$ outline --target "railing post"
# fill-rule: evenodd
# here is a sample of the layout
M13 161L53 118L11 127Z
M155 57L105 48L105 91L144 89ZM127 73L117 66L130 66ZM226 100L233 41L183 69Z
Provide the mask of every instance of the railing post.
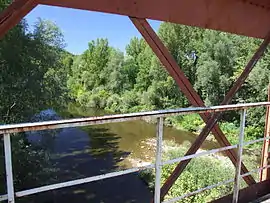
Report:
M243 146L244 136L244 132L246 116L246 109L244 109L241 111L240 128L239 140L238 147L237 159L236 166L235 179L234 186L233 201L231 202L236 203L238 202L239 191L240 185L240 179L242 156Z
M162 148L163 130L163 123L164 119L163 117L159 117L157 120L157 128L156 133L157 139L156 150L156 154L155 171L155 190L154 199L154 203L160 203L160 199L161 179L161 175L162 167L161 163L162 155Z
M269 163L269 159L268 161L269 155L269 139L265 139L267 138L270 136L270 108L268 105L267 107L265 119L265 129L264 136L265 140L264 140L262 149L261 160L261 167L264 167L268 165ZM269 169L265 168L267 169L261 170L260 175L260 181L263 181L269 179L270 174ZM270 85L269 83L268 90L268 101L270 101Z
M6 177L6 181L8 197L8 203L15 203L14 189L13 180L12 163L11 143L10 138L10 134L4 134L4 143L5 159Z

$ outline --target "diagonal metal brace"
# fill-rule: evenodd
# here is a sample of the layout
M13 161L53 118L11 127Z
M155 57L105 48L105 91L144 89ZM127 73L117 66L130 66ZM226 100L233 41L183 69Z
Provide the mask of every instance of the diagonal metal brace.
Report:
M265 119L265 127L264 138L268 140L264 140L262 149L261 158L261 167L264 167L268 165L269 163L269 146L270 142L269 139L267 139L270 135L270 107L267 107ZM265 169L260 172L260 181L262 181L266 180L270 178L270 173L269 169ZM270 83L268 86L268 101L270 101Z
M185 95L193 106L201 106L201 107L205 106L203 101L198 94L194 89L189 81L184 74L184 73L180 68L177 63L168 50L148 23L145 19L141 19L130 17L131 20L136 27L145 39L149 45L165 67L171 76L173 77L180 89ZM212 132L217 140L221 146L229 146L231 145L221 130L218 125L214 125ZM168 191L174 182L178 177L178 173L173 173L169 182L171 184L166 184L166 186L162 187L161 196L163 197ZM225 152L227 156L231 159L231 161L235 164L237 160L237 155L235 150L229 150ZM200 115L206 124L211 117L211 113L205 113ZM250 185L256 183L252 176L248 176L244 178L247 184ZM245 167L243 163L241 169L242 173L247 173L248 171L246 167Z
M225 97L223 101L220 105L225 105L231 102L231 101L233 97L240 88L248 76L251 71L255 66L258 61L262 56L268 45L270 41L270 32L266 37L265 39L246 66L244 70L233 86ZM214 113L210 120L209 120L204 128L198 137L192 145L185 155L185 156L188 155L196 153L196 152L204 141L210 132L217 124L217 123L221 117L222 113L223 112L218 112L220 113ZM162 198L164 197L171 187L176 180L183 171L187 165L191 160L185 160L187 161L180 162L176 167L172 173L168 178L164 184L161 190L161 194ZM242 170L240 174L244 173ZM233 162L234 164L235 166L235 162Z
M0 13L0 39L12 28L19 23L21 19L27 15L31 10L37 6L37 0L15 0L5 9Z
M163 64L170 74L175 80L180 88L187 97L191 104L195 106L204 106L203 102L199 96L181 70L176 62L170 54L164 45L150 26L145 19L141 19L129 17L140 32ZM239 78L235 84L231 89L225 98L222 104L228 104L231 100L234 95L239 89L247 77L248 75L264 52L269 42L269 38L267 35L266 39L260 47L252 58ZM211 130L220 144L224 146L228 146L230 144L216 123L219 119L221 114L217 114L208 121L214 124L206 126L202 133L207 134L208 135ZM185 167L177 167L162 188L161 195L163 198L172 185L179 176ZM200 146L204 139L199 139L198 137L194 144L188 152L189 153L194 152L195 153ZM234 150L231 150L226 153L235 165L236 163L236 154ZM244 180L250 185L256 183L252 176L250 176ZM201 116L206 123L212 115L206 114L201 114ZM242 173L246 173L247 171L246 167L242 165L243 166L241 170Z

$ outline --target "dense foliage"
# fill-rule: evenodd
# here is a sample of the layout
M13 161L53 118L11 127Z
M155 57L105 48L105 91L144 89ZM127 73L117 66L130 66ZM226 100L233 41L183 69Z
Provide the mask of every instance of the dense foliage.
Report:
M131 40L129 45L127 45L125 54L114 48L109 46L107 39L98 39L89 43L89 48L81 55L76 57L74 62L69 80L69 86L71 90L71 95L80 102L85 105L104 108L106 107L115 111L126 111L137 105L139 109L170 108L176 106L188 106L188 103L184 96L180 93L174 82L162 66L151 50L145 43L143 39L139 39L135 37ZM257 48L260 41L255 39L207 30L165 23L160 25L159 34L180 66L202 97L207 105L218 105L221 101L232 84L243 69L247 61L255 49ZM234 102L243 101L249 102L254 101L265 100L266 96L266 88L269 78L268 51L266 56L260 61L245 84L242 91L234 98ZM98 102L102 97L108 98L107 103ZM117 109L111 101L119 102ZM132 96L130 95L140 95L140 97Z
M109 46L108 39L99 39L90 42L87 50L81 55L75 57L68 80L68 85L70 96L82 105L88 107L104 108L116 112L130 112L146 110L161 109L190 106L187 100L179 90L173 79L170 77L144 40L134 37L127 46L125 54L118 50ZM228 91L245 66L248 60L259 45L260 40L256 39L208 30L173 24L163 23L160 27L158 33L176 60L207 105L217 105L221 102ZM232 103L265 101L267 98L267 87L269 80L269 53L267 49L265 56L258 63L241 89L233 99ZM247 124L254 127L253 131L250 129L255 137L262 136L264 121L264 111L259 108L248 111L248 117ZM223 116L223 121L233 122L237 129L239 118L239 114L232 112ZM182 118L176 119L185 129L190 129L180 122L186 120ZM192 120L189 116L184 118Z
M107 39L98 39L89 43L88 49L81 55L75 57L68 80L68 85L70 96L82 105L88 107L102 108L116 112L129 112L180 107L186 107L190 105L186 98L179 90L173 79L169 75L144 40L135 37L128 44L124 53L110 46ZM160 27L158 33L184 72L207 105L218 105L222 100L234 82L241 73L249 59L260 43L261 40L209 30L204 30L181 25L163 23ZM221 160L211 157L204 157L192 161L170 191L168 197L180 196L186 193L226 180L234 175L233 168L228 160ZM233 99L232 103L267 101L267 88L269 81L270 59L268 50L256 66L240 90ZM246 134L246 140L263 137L264 116L265 110L258 108L248 110ZM166 123L184 129L195 132L200 132L205 125L198 115L186 115L166 119ZM221 128L233 144L238 143L239 117L238 112L229 112L222 117ZM188 198L183 202L207 202L231 192L232 185L225 185ZM185 146L177 149L173 150L164 155L168 158L180 157L186 150ZM162 174L162 182L169 176L175 166L171 165L163 167ZM148 181L150 186L154 179L150 172ZM250 145L249 148L258 148L260 145ZM247 165L255 163L248 160ZM250 168L257 168L255 164Z
M0 124L14 123L30 121L32 116L36 113L53 105L60 105L67 95L66 79L67 80L69 58L73 56L63 50L64 46L63 35L56 25L48 21L37 19L36 23L31 30L28 27L27 22L24 20L7 34L0 42L0 92L1 96L0 101ZM44 182L51 180L51 169L46 167L50 165L48 154L43 146L36 145L29 142L25 133L12 135L12 152L15 186L16 190L26 189L29 185L34 186L40 185L38 178L42 177ZM5 188L4 161L3 142L3 138L0 141L0 180L1 182L0 191L3 195ZM0 6L1 11L10 1L1 1Z

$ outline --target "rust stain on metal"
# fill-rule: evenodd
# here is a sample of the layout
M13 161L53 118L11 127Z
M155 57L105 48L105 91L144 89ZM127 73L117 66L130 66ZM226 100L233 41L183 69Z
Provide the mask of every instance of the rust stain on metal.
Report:
M37 4L36 0L16 0L18 1L13 1L0 15L0 38L1 38L12 28L19 23L21 19L27 15L31 10L37 6Z
M264 141L261 154L261 167L268 165L269 161L269 140L264 140ZM268 106L267 108L265 120L265 129L264 138L266 138L270 136L270 109ZM260 172L260 181L263 181L270 178L270 173L269 169L265 169ZM268 101L270 101L270 85L269 83L268 90Z
M209 113L227 111L236 110L254 107L265 106L270 105L270 102L263 102L259 103L241 104L209 107L197 107L185 108L166 110L160 110L145 112L122 114L93 117L83 118L61 120L30 123L0 125L0 135L8 133L13 133L42 130L53 129L71 127L92 125L117 122L122 122L132 120L140 120L144 119L148 117L154 117L154 118L171 116L188 114L197 113L202 113L207 112Z
M240 190L239 197L238 203L243 203L252 202L258 199L258 198L270 193L270 180L265 180L267 181L260 182L253 185ZM225 196L213 201L210 202L212 203L225 203L232 202L232 194Z

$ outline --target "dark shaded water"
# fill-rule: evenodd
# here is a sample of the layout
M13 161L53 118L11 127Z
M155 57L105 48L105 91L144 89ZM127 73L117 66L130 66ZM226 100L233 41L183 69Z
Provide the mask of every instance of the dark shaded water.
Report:
M128 168L152 161L154 157L154 147L148 142L155 139L156 128L155 124L147 123L143 121L131 121L127 122L99 125L77 128L69 128L52 131L34 132L28 135L30 141L34 143L42 143L50 152L52 161L57 170L51 175L56 177L49 183L54 183L92 176L118 170L124 168ZM137 174L131 174L118 177L63 189L31 196L26 202L59 202L82 203L86 202L123 203L136 202L140 203L149 202L152 196L151 193L143 181L139 178ZM87 116L103 115L107 112L95 109L84 109L77 106L73 105L66 110L59 112L59 117L54 111L48 110L42 112L41 117L47 117L46 120ZM196 137L194 134L170 128L164 127L164 140L172 140L179 144L186 142L193 142ZM211 142L205 142L203 148L207 149L214 148L215 144ZM41 181L38 186L45 185Z

